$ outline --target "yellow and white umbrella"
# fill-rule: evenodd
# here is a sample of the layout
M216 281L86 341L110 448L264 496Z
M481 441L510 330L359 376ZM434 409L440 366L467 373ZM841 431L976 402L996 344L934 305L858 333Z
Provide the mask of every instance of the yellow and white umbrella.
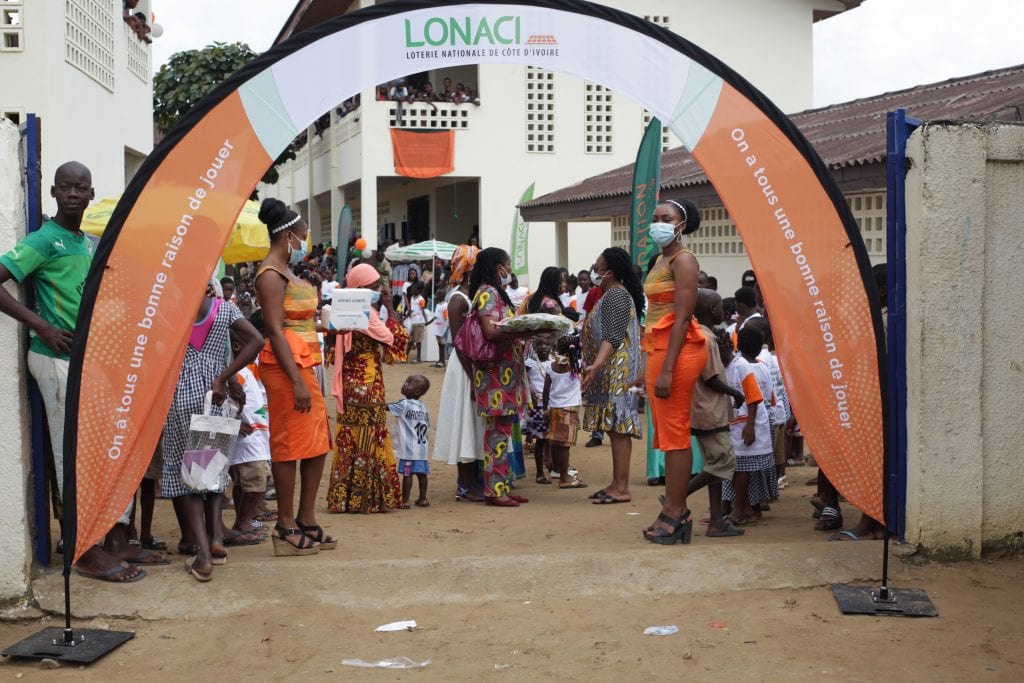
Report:
M261 261L268 253L270 244L267 228L258 218L260 203L250 200L244 206L229 237L222 256L223 263L231 264L252 261ZM120 198L104 198L88 207L84 213L81 227L84 232L97 236L101 236Z

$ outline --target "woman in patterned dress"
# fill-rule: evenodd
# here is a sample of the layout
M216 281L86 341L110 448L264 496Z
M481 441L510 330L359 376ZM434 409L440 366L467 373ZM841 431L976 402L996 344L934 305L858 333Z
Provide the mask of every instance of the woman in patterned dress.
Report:
M267 225L271 243L270 250L257 271L255 285L262 311L267 342L260 356L260 375L268 396L272 470L278 498L278 519L272 538L275 555L309 555L337 547L337 539L327 535L316 519L315 503L330 442L329 425L325 402L314 368L322 362L315 324L320 289L295 276L288 263L302 263L309 228L303 219L279 200L268 197L262 203L258 218ZM297 469L300 482L298 513L294 499Z
M584 404L583 429L590 432L603 431L610 435L613 465L611 483L591 496L595 504L630 502L629 477L632 439L642 437L636 394L630 392L640 373L641 360L639 322L644 306L643 290L627 252L619 247L604 250L597 258L591 278L604 292L593 311L585 319L582 338L584 375L581 381Z
M645 386L654 426L653 446L665 452L665 494L662 509L655 522L644 530L644 538L655 543L669 545L679 542L689 543L692 533L692 514L685 503L692 464L690 412L694 386L707 360L706 339L693 316L698 288L699 264L693 254L682 247L682 236L696 230L700 223L700 214L693 202L668 200L656 206L648 234L661 249L661 256L647 275L644 288L648 301L643 349L646 353Z
M188 568L193 577L202 582L212 580L213 564L224 564L227 557L220 520L224 489L202 493L191 490L182 480L181 469L184 452L187 448L191 416L203 413L206 393L212 391L214 404L221 405L230 390L236 401L244 401L240 388L233 380L235 374L256 358L262 343L262 337L231 302L206 295L201 303L192 328L171 406L165 424L162 440L163 463L162 474L162 492L164 497L170 497L180 524L182 541L178 548L191 547ZM229 361L229 333L233 329L242 343L242 351Z
M388 313L386 322L381 320L376 307L372 307L369 329L338 334L335 343L335 371L333 391L338 409L335 451L327 497L328 510L333 513L355 512L364 513L386 512L402 505L401 483L387 424L387 409L382 363L405 362L409 335L394 311L391 294L387 287L382 293L380 273L369 264L359 264L351 269L346 278L347 288L363 288L371 291L375 305L382 304Z
M498 322L514 315L511 302L505 290L511 279L511 265L508 253L498 248L491 247L481 251L471 274L470 285L473 313L479 317L484 336L500 347L500 358L494 363L474 363L472 384L478 413L486 419L483 438L484 464L483 471L485 504L503 507L517 507L522 503L529 502L527 498L510 493L509 458L514 419L525 411L527 403L527 392L522 339L529 335L507 333L497 327Z

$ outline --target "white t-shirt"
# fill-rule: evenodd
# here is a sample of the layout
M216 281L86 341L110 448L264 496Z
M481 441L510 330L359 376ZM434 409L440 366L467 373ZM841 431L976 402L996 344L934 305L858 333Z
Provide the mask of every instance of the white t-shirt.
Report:
M586 311L584 310L584 306L588 293L589 292L579 292L575 297L576 305L575 309L579 315L581 321L586 317Z
M421 324L425 324L425 317L424 313L425 299L421 296L416 296L414 297L409 297L409 304L408 319L412 325Z
M237 376L245 394L245 403L239 417L253 427L253 433L248 436L238 436L231 457L230 464L235 465L247 462L263 460L270 460L270 441L269 422L266 392L262 384L248 367L239 371Z
M789 415L789 408L788 395L785 388L779 363L776 355L770 352L767 347L763 347L757 359L768 367L775 399L775 404L770 415L771 423L775 425L785 424Z
M506 291L512 303L514 309L518 310L529 295L529 289L524 286L520 286L518 289L510 287L506 287Z
M772 446L768 413L773 399L770 373L765 363L749 363L738 353L726 368L726 381L729 386L744 393L745 397L743 405L735 411L734 419L729 423L734 451L738 457L760 455L772 452ZM749 446L744 443L742 433L747 421L748 411L747 404L759 401L755 419L755 441Z
M544 388L544 379L551 364L550 360L546 361L542 361L536 358L528 357L525 362L531 393L542 397Z
M400 460L428 460L428 451L429 415L426 405L420 400L406 398L388 405L389 412L396 417L396 428L394 436L395 455Z
M570 371L559 373L553 370L550 362L545 369L545 375L551 379L548 408L573 408L581 405L581 395L580 380L578 375L574 376Z
M573 299L575 295L570 293L563 293L559 295L559 300L562 306L566 308L570 308L570 303Z
M447 317L447 303L439 303L433 312L434 320L431 326L433 334L438 337L442 337L447 333L449 325Z

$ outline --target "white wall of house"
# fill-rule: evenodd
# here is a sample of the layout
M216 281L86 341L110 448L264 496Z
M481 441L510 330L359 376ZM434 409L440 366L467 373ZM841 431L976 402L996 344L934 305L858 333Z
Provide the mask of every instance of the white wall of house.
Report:
M23 330L8 317L0 315L0 366L7 369L0 377L0 431L4 436L0 443L0 518L6 521L0 528L0 604L23 597L28 589L30 558L30 523L28 517L29 466L27 416L28 412L24 378L27 370L24 361ZM0 234L0 253L6 252L25 235L25 200L19 161L19 133L17 127L8 121L0 120ZM7 283L7 288L14 296L21 296L16 283Z
M1021 504L1020 483L1024 478L1024 461L1020 456L1024 425L1016 416L1021 404L1020 387L1024 380L1024 365L1020 351L1024 322L1012 312L1014 293L1024 290L1024 193L1024 125L934 124L922 126L908 143L907 210L907 396L908 476L907 539L941 555L978 557L984 548L1024 547L1024 508Z
M150 46L140 42L122 19L122 0L4 1L0 5L5 11L17 6L21 11L20 50L0 49L0 113L38 114L42 122L42 172L44 189L50 186L56 167L69 160L77 160L91 168L98 197L119 195L145 155L151 151L153 138ZM139 9L147 12L148 0L139 3Z
M521 65L483 64L451 69L452 79L480 89L481 106L461 105L457 114L465 112L466 128L456 127L455 177L479 177L479 222L482 245L509 248L516 204L525 188L535 183L535 197L633 161L645 125L643 109L635 103L611 92L610 102L602 100L606 94L572 75L538 74ZM604 3L665 25L723 60L769 95L783 110L792 112L810 107L812 95L812 15L814 10L842 10L842 4L833 0L732 0L714 3L697 0L617 0ZM374 91L363 91L361 108L340 121L333 115L334 126L318 141L313 135L298 159L282 168L283 181L275 186L261 187L261 196L276 196L296 207L311 194L308 161L313 154L313 195L361 181L360 227L371 246L376 241L375 227L385 221L371 210L389 191L369 187L371 179L394 177L389 111L395 103L375 101ZM597 245L610 245L610 226L606 223L572 224L569 237L566 266L575 271L591 265ZM529 150L527 93L539 91L553 96L553 100L544 99L537 114L553 114L554 131L533 131L553 135L553 150ZM532 271L556 262L554 223L531 224L529 256ZM596 133L612 135L599 150L587 148L588 105L609 106L611 130ZM447 71L442 69L431 74L432 83L438 88ZM354 119L359 118L358 132L352 133ZM439 109L457 109L450 105L438 104ZM337 225L337 215L332 215L329 225ZM331 211L340 212L341 201Z

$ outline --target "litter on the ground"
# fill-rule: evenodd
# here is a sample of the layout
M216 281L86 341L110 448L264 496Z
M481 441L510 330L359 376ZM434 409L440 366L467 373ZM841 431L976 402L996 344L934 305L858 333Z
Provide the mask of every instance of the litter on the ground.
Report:
M401 621L393 622L379 626L374 630L377 632L393 632L407 630L411 631L418 627L415 620L407 620L405 621Z
M406 657L397 657L373 662L359 659L346 659L342 660L342 665L364 668L391 669L413 669L424 668L431 663L432 660L426 660L419 662L414 661Z
M644 630L644 635L666 636L676 634L679 630L678 626L672 625L668 625L664 626L653 626L649 627Z

